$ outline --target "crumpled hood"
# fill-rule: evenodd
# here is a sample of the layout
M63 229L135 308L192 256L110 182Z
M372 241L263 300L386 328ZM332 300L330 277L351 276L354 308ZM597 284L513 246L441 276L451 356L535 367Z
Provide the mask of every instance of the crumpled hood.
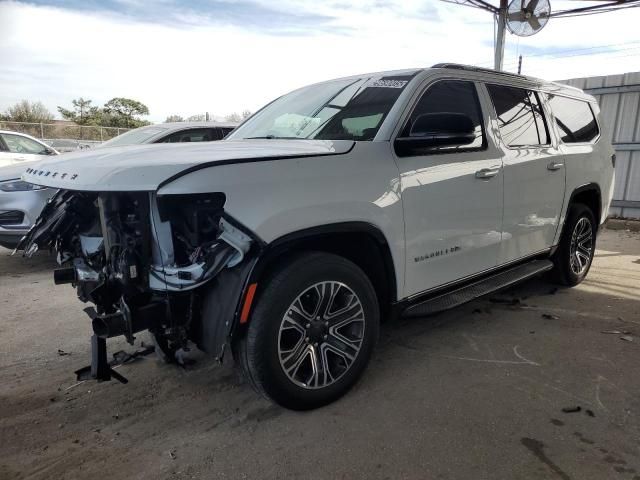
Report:
M86 191L155 191L162 183L186 170L236 161L270 160L290 157L331 155L344 153L350 150L355 142L349 141L296 140L270 140L235 140L195 143L159 144L116 147L83 151L50 158L36 163L29 163L22 175L23 180L36 184L63 189Z

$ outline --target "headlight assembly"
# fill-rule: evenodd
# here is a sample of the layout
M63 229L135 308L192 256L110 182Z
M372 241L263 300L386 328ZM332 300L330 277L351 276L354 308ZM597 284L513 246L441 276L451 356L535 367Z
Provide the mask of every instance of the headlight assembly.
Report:
M46 187L30 183L20 180L12 180L5 182L0 182L0 190L6 192L30 191L44 189Z

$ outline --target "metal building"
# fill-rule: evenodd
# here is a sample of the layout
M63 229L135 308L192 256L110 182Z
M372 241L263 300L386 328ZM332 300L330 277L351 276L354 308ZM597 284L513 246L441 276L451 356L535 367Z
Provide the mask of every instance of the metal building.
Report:
M640 72L634 72L625 74L572 79L559 81L580 88L596 97L600 106L603 130L603 134L610 138L616 151L616 174L614 194L610 214L616 216L628 218L640 218Z

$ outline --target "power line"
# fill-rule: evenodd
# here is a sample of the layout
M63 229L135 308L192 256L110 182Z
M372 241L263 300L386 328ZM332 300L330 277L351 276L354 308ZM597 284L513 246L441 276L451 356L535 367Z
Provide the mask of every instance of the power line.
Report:
M496 13L498 9L489 3L483 0L440 0L446 3L451 3L451 4L464 6L473 7L485 10L491 13Z
M635 41L631 42L627 42L615 44L611 44L598 46L587 47L583 48L571 49L564 50L551 53L535 53L527 55L528 58L532 57L549 56L566 53L571 53L587 51L595 50L603 48L616 47L631 45L640 45L640 41Z
M502 69L503 65L506 15L506 10L507 0L500 0L500 7L496 7L486 0L441 0L441 1L452 4L482 9L493 14L494 18L494 64L496 69ZM602 0L601 5L593 5L584 7L567 9L554 12L547 12L547 18L562 18L604 13L631 8L635 8L640 7L640 0ZM522 0L522 11L527 13L527 8L535 9L539 0L529 0L528 6L524 7L525 0ZM495 31L495 24L499 19L498 32L497 37ZM549 55L545 55L551 58L560 58ZM541 28L539 23L537 29Z
M604 13L631 8L635 8L640 6L640 0L605 0L607 3L576 8L571 8L554 12L552 11L549 16L553 18L562 18L596 14ZM440 1L457 5L479 8L495 14L499 13L499 7L495 6L488 1L484 0L442 0Z
M614 11L618 11L631 8L636 8L640 7L640 5L634 5L626 7L625 7L607 10L590 12L574 14L570 14L552 18L573 18L591 15L594 15L602 13L606 13Z
M601 60L606 60L622 58L633 57L640 57L640 52L633 53L622 55L612 55L605 57L601 57ZM534 71L544 67L540 64L535 64L535 61L532 69L530 65L527 69L528 70L524 75L535 75ZM564 60L564 57L559 57L549 60ZM511 70L512 68L511 66L505 70Z
M563 50L549 53L535 53L529 54L523 53L523 56L528 59L540 57L562 57L564 53L571 54L567 56L574 56L573 54L577 52L589 52L600 49L605 48L633 45L635 46L625 49L620 49L610 50L603 52L595 52L592 54L609 53L613 53L620 51L628 50L632 48L640 47L640 39L639 41L627 42L580 48ZM489 65L494 62L482 62L477 65ZM516 61L510 61L506 64L509 65L516 63ZM586 53L583 55L587 55L590 53Z
M606 55L608 56L604 57L600 57L601 59L620 58L621 58L640 55L640 48L639 49L635 49L633 50L638 53L632 53L620 52L623 53L627 53L622 55L614 54L616 53L612 54L607 55L607 53L608 52L603 52L597 55ZM563 57L559 57L548 59L551 60L565 60L563 59L574 57L574 56L568 56ZM540 59L533 59L536 60L542 60Z
M541 58L541 56L536 57L534 56L524 56L528 60L549 60L571 58L573 57L594 55L604 55L609 54L614 55L618 53L624 53L629 51L640 50L640 44L639 46L622 49L615 50L611 51L595 52L580 53L568 55L550 55L545 58ZM511 66L517 63L516 61L512 61L507 64Z
M549 17L570 17L603 13L630 8L635 8L639 6L640 0L628 0L624 1L620 0L616 0L603 5L597 5L578 8L573 8L551 13Z

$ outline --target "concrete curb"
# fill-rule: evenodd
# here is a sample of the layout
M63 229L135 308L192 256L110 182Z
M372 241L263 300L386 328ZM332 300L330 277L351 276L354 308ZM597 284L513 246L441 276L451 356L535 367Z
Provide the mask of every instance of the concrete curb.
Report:
M629 220L613 218L608 218L605 224L606 228L612 230L628 230L636 232L640 232L640 220Z

